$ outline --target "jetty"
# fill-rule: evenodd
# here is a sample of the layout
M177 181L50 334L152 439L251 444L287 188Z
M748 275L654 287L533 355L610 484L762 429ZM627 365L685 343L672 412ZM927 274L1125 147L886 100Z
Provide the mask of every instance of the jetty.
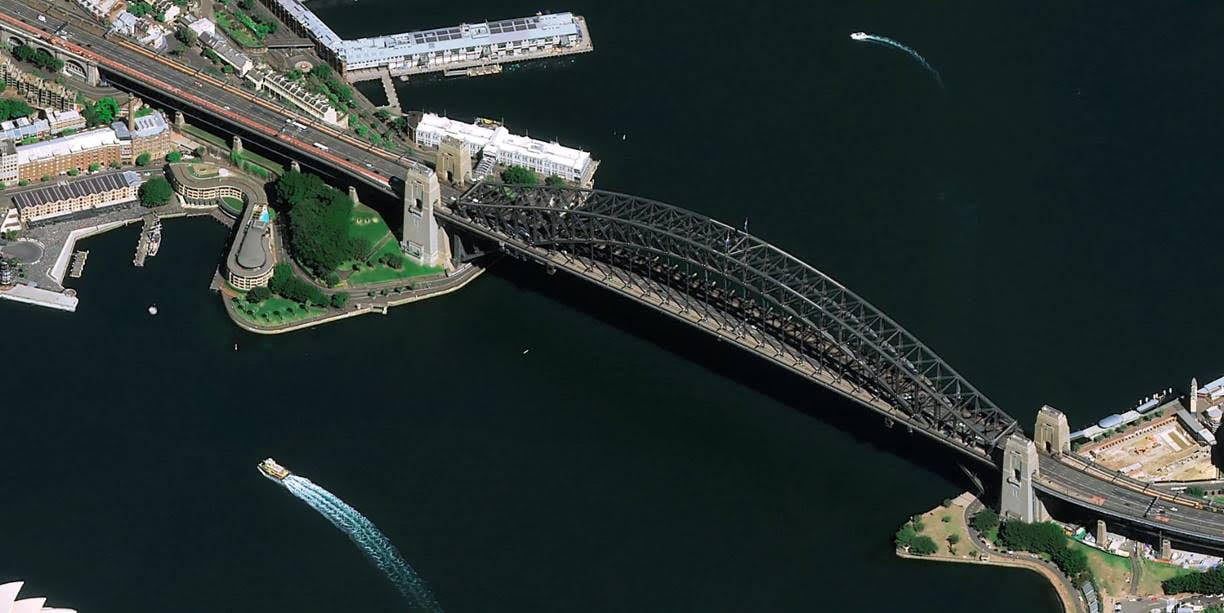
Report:
M82 276L84 267L89 253L90 252L86 250L85 250L75 252L71 266L69 276L73 278L79 278Z
M137 267L143 267L147 257L155 256L159 247L160 241L161 224L159 218L154 214L148 214L143 217L143 224L133 263Z

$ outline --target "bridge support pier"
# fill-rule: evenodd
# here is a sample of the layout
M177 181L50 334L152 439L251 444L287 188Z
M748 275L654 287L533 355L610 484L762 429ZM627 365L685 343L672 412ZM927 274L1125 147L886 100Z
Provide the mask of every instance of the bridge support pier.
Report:
M1039 473L1039 462L1036 443L1018 434L1012 434L1006 440L1003 450L1002 473L1002 485L1000 493L1000 515L1030 523L1048 519L1048 514L1043 505L1036 495L1033 485L1033 477Z
M1098 546L1104 547L1106 542L1107 532L1106 522L1103 520L1097 520L1096 527L1095 536Z
M421 164L410 162L405 181L403 225L403 248L412 258L426 266L434 266L439 262L439 228L433 212L434 208L440 204L440 189L437 177L433 170Z
M299 173L301 172L301 168L300 163L296 160L291 160L290 167L291 171Z
M1038 411L1034 431L1035 444L1040 451L1051 455L1070 452L1070 438L1068 421L1063 413L1047 405L1043 405Z
M232 151L236 153L242 153L244 150L242 141L240 136L234 135L232 139Z
M348 186L348 196L355 206L360 204L358 193L354 186Z
M1162 537L1160 540L1160 558L1164 560L1169 560L1172 556L1172 551L1170 539Z

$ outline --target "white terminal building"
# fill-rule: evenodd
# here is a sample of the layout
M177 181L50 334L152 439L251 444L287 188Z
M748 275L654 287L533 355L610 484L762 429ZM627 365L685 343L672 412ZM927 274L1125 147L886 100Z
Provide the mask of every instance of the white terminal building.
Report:
M301 35L312 39L319 53L341 72L370 71L387 68L392 75L416 74L590 51L592 46L583 18L568 12L453 26L384 36L345 40L338 35L299 0L262 0L269 9Z
M430 113L425 113L415 129L415 140L419 146L436 148L444 138L451 137L461 141L474 159L479 155L503 166L523 166L534 171L542 177L556 176L579 185L590 186L598 164L588 152L563 146L555 142L542 141L512 134L503 126L494 124L486 125L464 123Z

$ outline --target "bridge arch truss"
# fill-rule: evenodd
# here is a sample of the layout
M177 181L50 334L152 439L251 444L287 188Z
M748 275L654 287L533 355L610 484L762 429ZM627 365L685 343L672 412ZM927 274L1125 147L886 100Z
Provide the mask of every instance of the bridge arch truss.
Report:
M883 313L827 275L750 234L691 211L655 201L612 192L553 187L511 187L494 183L479 183L438 211L444 221L498 243L503 249L570 272L649 305L782 364L847 397L991 465L993 451L1017 424L926 346Z

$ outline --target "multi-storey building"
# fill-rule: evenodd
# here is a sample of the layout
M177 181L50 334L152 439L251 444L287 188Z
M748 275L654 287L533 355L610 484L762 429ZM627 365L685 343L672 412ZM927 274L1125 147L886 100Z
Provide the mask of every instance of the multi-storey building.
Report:
M86 121L79 111L75 110L71 110L59 112L52 110L48 110L46 114L50 132L54 134L58 134L68 130L80 130L86 128Z
M310 39L321 58L343 73L388 68L393 75L439 71L458 66L471 66L543 57L555 54L588 51L592 48L582 18L567 12L425 30L392 35L349 40L344 40L299 0L261 0L273 13L300 35Z
M326 96L309 90L301 82L292 80L281 74L265 64L261 64L258 68L252 71L248 77L255 85L258 90L266 88L312 116L337 126L345 127L339 119L339 115Z
M132 163L143 153L149 153L153 160L160 159L174 148L170 127L161 111L153 111L143 116L136 117L138 105L132 105L129 109L126 121L116 121L110 126L121 143L121 159L123 163Z
M435 148L446 138L453 138L461 142L473 158L478 154L503 166L524 166L544 177L554 176L582 185L590 185L599 162L592 159L588 152L563 146L555 142L548 142L510 134L506 128L500 125L479 123L469 124L456 121L427 112L421 118L414 131L416 141L420 146Z
M54 184L12 194L12 201L17 207L21 221L28 223L97 208L101 208L135 200L141 179L136 172L127 171L92 176L72 181L61 181Z
M236 48L226 40L226 38L215 33L204 32L199 35L199 42L210 49L225 62L233 67L239 76L244 76L255 67L250 57Z
M62 85L21 71L11 59L5 56L0 56L0 76L7 87L12 89L34 106L52 109L58 111L66 111L76 108L76 94Z
M54 176L75 169L85 169L94 163L103 166L123 163L122 149L123 144L112 128L97 128L54 139L15 147L18 172L17 180L36 180L45 176Z

